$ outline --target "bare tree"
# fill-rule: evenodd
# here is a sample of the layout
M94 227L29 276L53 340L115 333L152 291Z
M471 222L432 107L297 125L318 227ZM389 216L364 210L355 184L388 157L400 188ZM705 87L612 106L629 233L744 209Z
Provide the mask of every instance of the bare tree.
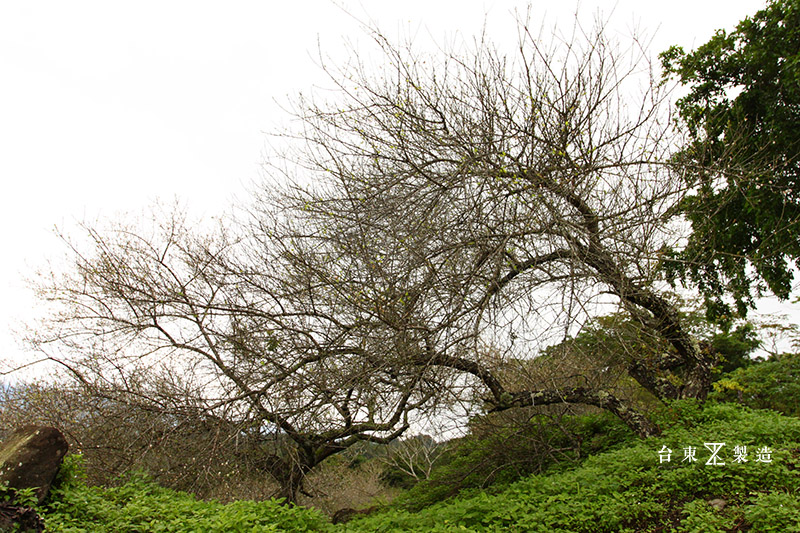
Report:
M249 433L227 420L185 410L179 413L166 411L160 406L143 398L128 398L125 402L98 395L95 389L84 387L71 381L63 380L56 382L21 383L4 388L0 394L0 433L32 423L57 427L67 438L72 452L82 454L88 481L92 484L115 484L122 474L135 470L144 470L161 484L180 490L188 490L204 498L254 499L267 497L275 491L275 483L258 472L257 465L274 452L261 441L251 438Z
M280 495L294 502L305 475L323 460L359 441L388 442L406 432L414 418L450 408L457 413L480 390L490 411L559 403L588 404L611 411L643 437L659 429L625 400L606 390L567 382L517 391L496 369L496 357L488 358L484 346L495 346L502 359L518 361L535 357L544 346L575 332L587 318L616 309L657 349L622 353L626 373L660 400L706 397L713 358L701 351L661 282L660 251L681 244L671 222L684 192L675 165L668 164L673 146L665 92L638 43L625 50L605 39L602 28L586 33L578 25L568 38L534 35L521 23L518 49L513 57L503 56L482 40L465 52L423 58L373 33L384 56L379 71L354 61L341 70L327 69L338 90L330 101L298 100L299 131L285 134L299 151L280 160L277 186L266 186L249 212L249 221L202 233L172 213L150 228L88 228L89 244L73 246L74 267L65 275L52 275L38 283L43 298L54 306L54 313L30 338L35 348L61 365L99 396L154 406L166 413L226 421L257 442L272 443L258 467L281 483Z
M661 280L660 251L681 245L674 212L685 194L677 165L669 163L675 142L670 126L667 91L637 41L625 50L607 39L601 26L589 32L577 25L567 38L533 33L521 22L518 51L512 56L503 55L482 39L466 52L424 57L392 44L379 33L372 34L383 55L381 70L353 61L341 69L327 68L337 93L323 101L317 96L299 99L294 110L301 126L292 136L300 148L282 159L285 187L262 198L265 213L278 206L291 211L303 231L292 238L299 243L292 260L317 284L342 293L342 307L384 327L382 335L403 350L406 365L422 368L437 380L488 391L489 410L567 402L593 405L614 412L642 437L654 434L659 429L622 399L607 391L578 386L559 386L511 392L482 354L481 345L497 345L504 357L518 360L534 357L542 347L576 331L588 317L619 310L657 350L625 353L625 369L640 385L660 399L706 398L713 358L701 351Z
M259 470L274 477L281 484L280 496L294 502L305 475L323 460L359 441L389 442L408 428L408 412L424 407L432 395L421 382L423 371L411 367L397 368L375 360L371 353L382 353L381 340L354 333L345 316L332 311L331 288L315 288L283 258L285 245L259 234L256 240L223 228L205 235L189 230L181 217L174 213L162 218L149 230L119 226L87 230L91 245L73 248L74 265L67 274L46 276L39 283L40 294L55 310L29 338L35 348L64 367L96 396L158 412L182 420L224 421L229 434L257 442L268 454L253 463Z
M415 435L395 441L390 447L386 456L381 460L387 465L398 470L409 477L417 481L428 479L436 465L451 445L448 441L439 441L428 435Z

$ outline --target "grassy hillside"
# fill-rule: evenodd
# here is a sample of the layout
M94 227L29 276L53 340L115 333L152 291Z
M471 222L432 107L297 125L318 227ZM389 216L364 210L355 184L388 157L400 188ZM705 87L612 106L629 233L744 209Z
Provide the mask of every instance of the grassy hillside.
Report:
M715 531L800 531L800 470L800 421L769 411L753 411L731 404L710 405L703 411L683 403L680 423L667 430L662 437L634 443L629 447L593 456L574 469L549 475L531 476L494 495L479 492L435 505L416 513L394 510L347 524L346 531L518 531L522 532ZM726 444L719 453L721 466L706 465L711 453L703 444L713 442ZM733 447L748 446L747 463L734 462ZM756 451L766 446L771 449L771 463L756 462ZM684 447L697 447L697 463L684 462ZM660 463L658 453L665 446L673 451L670 463ZM717 499L725 500L724 509L716 510L708 501Z
M323 531L331 527L326 517L315 510L283 506L274 501L257 502L241 501L225 504L212 501L202 501L189 494L163 488L143 477L133 477L119 487L109 488L87 486L83 481L78 465L68 463L60 474L61 478L41 514L45 518L46 531L69 533L124 533L169 532L225 533L248 532L300 532Z
M610 451L594 454L576 466L557 468L549 473L526 477L501 489L464 491L458 496L411 513L399 504L351 523L333 526L324 515L313 510L282 506L273 501L261 502L242 501L226 504L198 500L190 495L162 488L145 479L134 477L118 488L89 487L82 482L78 469L70 462L62 473L60 483L42 512L49 532L183 532L340 531L344 532L435 531L603 532L730 531L800 531L800 420L765 410L753 410L733 404L710 404L702 410L691 403L679 403L662 416L663 436L645 441L632 441ZM725 443L718 456L723 465L707 465L711 454L703 443ZM747 446L747 462L735 461L734 446ZM684 447L695 446L697 463L684 462ZM665 446L673 452L669 463L659 461L659 452ZM758 462L758 452L769 447L771 462Z

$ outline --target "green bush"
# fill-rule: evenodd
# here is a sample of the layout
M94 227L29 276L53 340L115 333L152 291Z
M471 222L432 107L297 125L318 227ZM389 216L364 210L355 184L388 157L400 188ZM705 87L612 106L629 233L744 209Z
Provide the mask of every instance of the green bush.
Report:
M800 396L800 354L786 354L778 358L753 364L747 367L739 368L732 372L725 375L715 383L711 398L720 401L729 401L738 402L753 408L762 409L772 409L790 416L800 416L800 404L797 400Z
M498 489L529 475L542 473L560 464L574 465L590 455L634 440L633 434L617 417L605 412L575 416L549 416L538 414L521 422L494 418L491 427L487 429L485 420L480 429L456 443L433 472L430 479L419 482L395 500L395 505L408 510L418 510L466 491Z
M85 484L80 468L80 459L73 456L67 460L47 501L41 510L48 532L76 533L221 532L326 531L332 527L318 511L283 505L273 500L261 502L241 501L225 504L214 501L201 501L189 494L161 487L143 475L133 475L122 485L112 488L93 487Z

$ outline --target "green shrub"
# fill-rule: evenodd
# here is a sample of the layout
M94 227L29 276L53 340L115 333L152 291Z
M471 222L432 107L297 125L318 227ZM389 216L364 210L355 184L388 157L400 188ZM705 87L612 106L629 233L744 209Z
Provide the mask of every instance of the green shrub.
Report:
M778 358L753 364L747 367L739 368L732 372L725 375L714 384L714 390L710 396L713 400L738 402L753 408L762 409L772 409L790 416L800 416L800 404L797 400L800 396L800 354L786 354Z
M66 461L42 513L49 532L76 533L213 532L327 531L332 527L318 511L283 505L273 500L261 502L241 501L225 504L214 501L201 501L189 494L160 487L143 475L132 475L120 486L112 488L87 486L82 478L79 458L72 457Z
M461 493L492 488L496 490L529 475L544 472L560 464L573 466L590 455L634 440L633 433L616 417L604 411L594 414L555 417L538 414L522 422L495 419L492 428L485 427L456 443L433 472L430 478L417 484L395 501L396 505L409 510L418 510Z

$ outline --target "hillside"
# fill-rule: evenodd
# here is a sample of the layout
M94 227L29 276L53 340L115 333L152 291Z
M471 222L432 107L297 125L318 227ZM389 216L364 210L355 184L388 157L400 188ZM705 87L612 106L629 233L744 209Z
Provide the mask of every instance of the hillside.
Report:
M192 495L164 489L139 476L116 488L86 487L74 458L63 470L61 484L41 512L49 531L61 532L318 531L520 531L576 532L757 531L800 531L800 420L767 410L755 410L729 403L709 403L703 410L691 403L678 403L662 415L662 425L667 427L661 437L632 441L616 449L591 455L578 465L553 468L548 473L527 477L505 487L467 490L455 497L414 512L402 509L409 506L408 499L348 524L333 525L318 511L280 505L273 501L221 503L196 500ZM724 443L714 459L706 443ZM685 448L695 447L695 462L685 460ZM661 462L659 452L672 451L669 462Z

